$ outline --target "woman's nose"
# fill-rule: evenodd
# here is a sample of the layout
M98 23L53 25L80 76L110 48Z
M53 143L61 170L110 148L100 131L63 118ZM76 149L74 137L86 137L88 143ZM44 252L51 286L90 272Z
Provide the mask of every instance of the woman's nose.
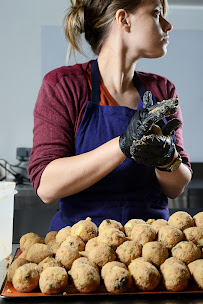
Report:
M164 18L162 20L162 27L164 32L168 32L172 30L173 28L172 24L169 22Z

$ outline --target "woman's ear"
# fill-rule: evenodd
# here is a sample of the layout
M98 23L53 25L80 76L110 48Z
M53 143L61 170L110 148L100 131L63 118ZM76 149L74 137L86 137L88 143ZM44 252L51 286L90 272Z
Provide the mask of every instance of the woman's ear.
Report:
M130 31L130 21L129 14L123 9L119 9L116 13L116 21L119 27L120 27L124 30L128 32Z

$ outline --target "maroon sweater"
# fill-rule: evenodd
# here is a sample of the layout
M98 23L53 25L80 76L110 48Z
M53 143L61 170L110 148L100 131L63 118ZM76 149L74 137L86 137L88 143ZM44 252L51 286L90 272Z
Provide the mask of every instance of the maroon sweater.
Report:
M50 72L44 77L38 96L34 111L33 145L29 162L28 171L35 191L37 191L42 173L46 166L55 159L75 155L75 138L79 126L84 114L88 100L91 100L91 91L87 80L88 76L87 71L88 63L71 66L67 66L61 67ZM138 74L145 86L146 90L151 91L157 101L177 97L175 86L167 79L161 76L154 74L139 72ZM182 124L176 132L176 147L182 158L184 163L191 170L189 158L183 147L182 128ZM178 112L170 117L177 117L182 120L180 105Z

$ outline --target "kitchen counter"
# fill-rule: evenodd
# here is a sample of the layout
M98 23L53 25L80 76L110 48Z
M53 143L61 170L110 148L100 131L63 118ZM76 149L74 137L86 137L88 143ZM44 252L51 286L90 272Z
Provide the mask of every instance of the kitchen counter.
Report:
M111 295L111 294L103 296L92 295L90 296L86 295L72 296L63 296L65 297L55 296L53 297L45 296L38 298L21 298L11 299L13 298L8 299L0 297L0 304L28 303L37 304L46 304L51 303L55 304L64 303L87 304L92 303L114 304L118 303L127 304L129 303L134 304L146 304L150 303L169 304L203 304L203 293L195 294L196 293L190 294L179 293L173 294L154 294L156 293L148 295L115 295ZM13 250L11 255L10 260L4 260L0 262L0 290L7 272L6 263L11 263L12 260L17 248L19 247L19 244L13 244Z
M51 220L55 214L59 209L59 203L60 202L56 201L50 204L44 204L40 199L35 193L31 185L17 185L16 188L19 194L15 195L13 231L13 243L18 243L22 235L28 232L34 232L39 234L43 239L48 231ZM186 211L192 216L201 211L202 211L203 182L203 180L198 175L197 178L193 179L184 192L178 198L174 199L168 199L168 205L170 214L171 214L179 210Z
M13 243L18 243L22 235L28 232L34 232L39 234L43 239L48 231L48 229L51 221L53 217L59 208L59 201L52 202L51 204L44 204L41 200L36 194L34 190L31 185L27 184L28 185L17 185L16 187L17 193L14 198L14 211L13 234Z

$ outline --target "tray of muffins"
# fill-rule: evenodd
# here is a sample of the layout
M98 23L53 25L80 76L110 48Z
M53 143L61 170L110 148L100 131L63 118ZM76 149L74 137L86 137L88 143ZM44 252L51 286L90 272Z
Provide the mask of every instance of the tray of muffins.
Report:
M72 226L67 226L58 231L50 231L44 239L34 232L24 234L20 239L20 245L8 270L1 294L4 298L24 297L63 296L71 296L120 295L125 294L138 296L143 294L147 295L172 293L203 293L203 211L192 217L186 211L178 211L171 215L168 221L161 219L149 219L145 221L141 219L131 219L124 226L119 222L112 219L105 219L98 228L90 217L79 221Z

